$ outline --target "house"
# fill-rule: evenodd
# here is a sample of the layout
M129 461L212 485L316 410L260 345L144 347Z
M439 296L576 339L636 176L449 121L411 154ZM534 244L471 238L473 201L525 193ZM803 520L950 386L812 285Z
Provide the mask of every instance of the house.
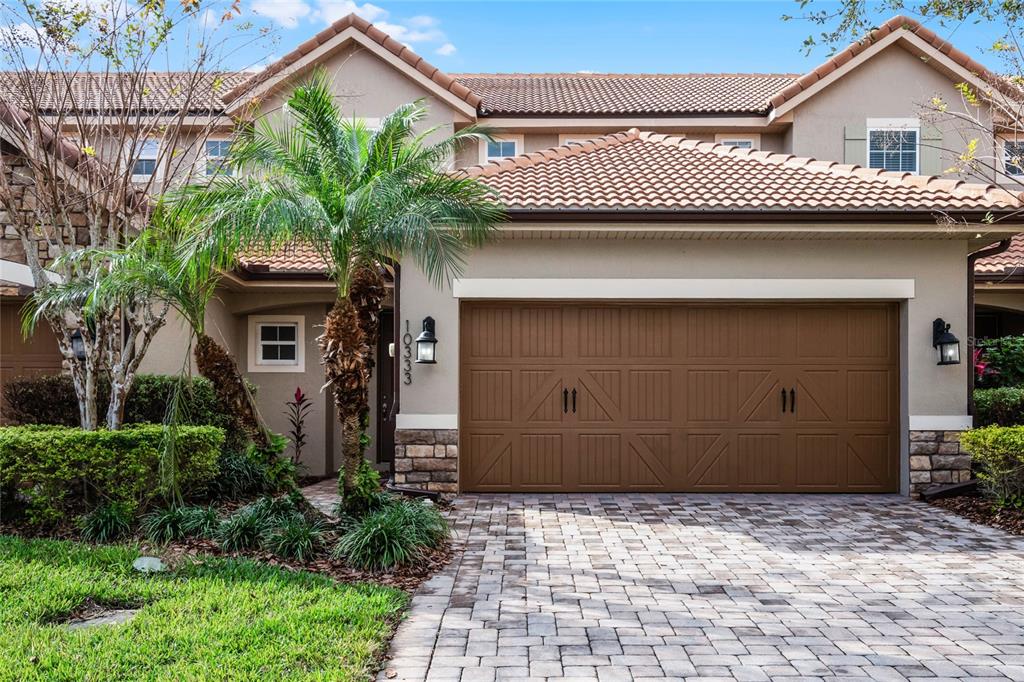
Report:
M1011 330L1024 301L1014 288L1013 252L990 248L1023 230L1017 186L943 172L957 163L963 131L921 113L937 97L951 108L966 106L957 84L990 93L990 72L914 21L899 16L806 74L446 74L354 14L343 18L263 71L225 96L224 119L256 103L264 112L276 108L296 81L320 65L332 76L346 111L371 123L400 104L423 98L442 133L480 122L499 130L494 140L460 150L453 166L496 190L509 210L500 239L472 254L461 277L438 290L411 264L402 264L392 279L378 356L370 457L393 470L396 483L439 491L649 491L916 492L933 483L967 480L970 458L959 454L956 435L969 426L969 362L936 356L935 331L949 331L967 348L974 260L978 260L978 304L1001 312L999 329ZM235 352L272 427L285 432L284 403L299 386L314 398L306 466L315 474L337 471L338 428L317 361L316 330L335 295L315 254L298 244L281 253L248 255L230 274L208 315L210 332ZM145 371L176 372L189 332L171 324L146 362ZM417 363L415 337L430 323L438 339L434 363ZM993 158L1009 154L1016 141L993 137L978 146ZM991 124L993 114L984 103L974 113Z

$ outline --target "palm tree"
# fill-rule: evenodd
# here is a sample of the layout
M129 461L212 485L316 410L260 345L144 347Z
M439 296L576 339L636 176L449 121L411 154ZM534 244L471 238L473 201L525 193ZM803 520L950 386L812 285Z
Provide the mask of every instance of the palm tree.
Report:
M437 286L461 271L466 251L485 242L505 214L490 190L472 179L446 171L459 146L487 135L478 129L465 129L437 142L428 142L439 130L414 131L428 113L422 101L400 106L374 130L342 114L325 72L320 70L292 93L282 111L243 128L229 151L228 162L237 173L214 178L207 186L182 188L173 200L203 226L196 248L221 255L220 268L232 267L240 249L276 250L297 242L312 246L327 265L327 275L337 284L337 297L318 340L326 377L342 427L343 497L349 492L364 449L360 438L369 412L368 392L385 290L382 272L386 264L409 256Z

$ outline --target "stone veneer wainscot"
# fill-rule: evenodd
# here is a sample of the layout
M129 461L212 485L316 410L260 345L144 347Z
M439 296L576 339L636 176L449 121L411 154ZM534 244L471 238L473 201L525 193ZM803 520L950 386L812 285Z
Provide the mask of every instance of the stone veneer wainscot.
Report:
M960 431L910 431L910 488L911 496L916 497L930 486L970 481L971 477L971 456L960 451Z
M458 490L458 430L452 429L435 430L413 429L398 429L395 434L395 449L394 468L396 485L454 495Z

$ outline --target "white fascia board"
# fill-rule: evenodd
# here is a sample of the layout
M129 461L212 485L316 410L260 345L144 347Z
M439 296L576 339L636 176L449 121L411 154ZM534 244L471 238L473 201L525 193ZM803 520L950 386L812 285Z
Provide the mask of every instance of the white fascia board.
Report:
M890 300L907 300L915 297L915 279L635 279L621 278L599 279L558 279L462 278L453 281L453 297L461 299L526 299L659 300L828 300L843 299Z

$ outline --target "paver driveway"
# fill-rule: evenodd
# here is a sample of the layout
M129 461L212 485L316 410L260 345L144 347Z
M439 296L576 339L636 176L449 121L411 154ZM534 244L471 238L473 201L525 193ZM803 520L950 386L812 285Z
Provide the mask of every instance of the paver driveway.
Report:
M895 497L731 495L464 495L456 501L452 522L466 551L460 560L425 585L393 642L392 657L379 679L487 680L548 677L609 680L655 677L761 680L786 677L810 679L855 677L882 680L954 678L1024 679L1024 539L970 523L924 504Z

